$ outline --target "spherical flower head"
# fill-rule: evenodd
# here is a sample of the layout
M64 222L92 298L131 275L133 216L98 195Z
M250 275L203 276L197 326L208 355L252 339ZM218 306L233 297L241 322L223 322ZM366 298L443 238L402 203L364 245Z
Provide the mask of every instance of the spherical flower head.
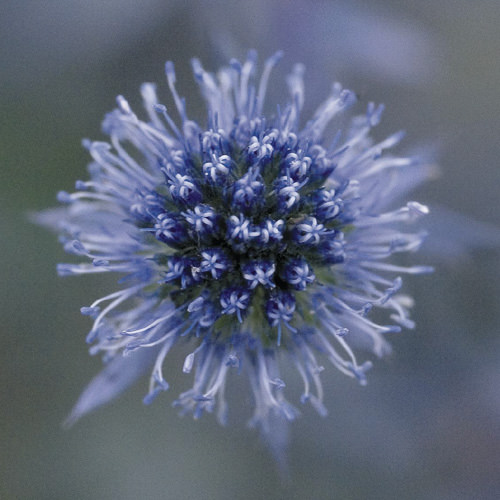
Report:
M184 100L177 93L173 63L166 63L166 76L175 107L171 111L158 102L154 84L143 84L142 94L148 118L144 121L134 114L123 96L117 99L118 107L104 118L103 129L110 143L84 141L92 157L89 181L78 181L76 193L61 193L59 199L68 205L60 219L65 247L70 252L88 258L91 262L60 265L60 274L120 273L119 289L81 309L95 320L87 338L93 353L103 353L107 365L81 396L70 417L71 422L116 395L146 370L151 374L146 404L169 387L161 372L168 352L182 341L193 349L184 362L183 373L194 373L193 386L174 402L181 412L198 417L204 412L216 411L220 423L226 422L227 406L224 391L229 374L247 374L256 405L250 422L272 440L274 423L295 419L298 411L285 397L285 384L279 376L281 363L295 366L305 386L300 402L311 402L320 414L326 414L320 377L323 360L364 384L370 362L358 363L353 351L359 347L380 356L389 350L384 335L412 325L407 313L412 300L399 292L402 273L416 274L430 270L424 266L405 267L389 262L393 253L416 251L425 235L404 230L406 224L427 213L427 207L411 200L401 207L396 204L423 177L418 160L394 156L386 151L400 142L401 133L380 142L373 141L370 130L378 123L383 108L369 103L366 113L357 116L339 133L340 117L355 101L355 95L336 84L312 117L303 121L301 114L304 101L303 66L296 65L287 80L290 98L272 113L264 114L264 100L271 71L281 57L279 53L266 61L261 77L256 76L256 53L250 52L245 62L232 61L215 76L205 71L198 60L193 61L194 74L207 106L206 125L189 120ZM368 315L373 307L389 313L391 324L376 324Z

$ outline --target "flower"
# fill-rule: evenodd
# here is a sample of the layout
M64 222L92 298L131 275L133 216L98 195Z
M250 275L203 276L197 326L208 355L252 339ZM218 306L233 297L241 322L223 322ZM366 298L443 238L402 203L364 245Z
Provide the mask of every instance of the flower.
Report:
M301 126L301 112L304 102L303 65L296 65L287 80L291 100L272 115L263 114L268 79L281 54L267 59L260 79L256 78L256 54L251 51L243 65L234 60L215 76L205 71L198 60L193 61L194 74L209 111L205 128L188 118L185 102L178 94L173 63L166 62L166 75L178 120L158 101L154 84L144 84L141 90L149 121L139 120L122 96L117 97L117 108L104 118L103 129L111 143L83 141L92 156L89 181L77 181L75 193L59 192L59 200L67 205L57 217L66 251L90 259L90 263L60 264L59 274L120 273L119 290L102 297L80 311L95 320L87 338L92 354L103 353L106 366L84 391L69 418L69 423L115 396L146 371L150 372L149 390L144 400L148 404L169 387L161 371L168 353L180 344L191 346L183 366L183 373L194 373L192 388L181 394L174 403L182 413L196 417L215 410L220 423L226 423L225 385L230 374L244 373L248 377L255 404L251 422L272 442L274 423L293 420L299 412L285 397L285 383L280 377L281 364L293 365L305 384L300 402L309 402L322 415L326 414L320 377L323 359L364 385L371 361L357 362L353 349L364 348L381 357L389 348L384 334L414 327L407 314L413 300L399 293L402 273L417 274L431 270L424 266L406 266L387 262L394 253L415 251L423 240L423 232L406 232L401 227L429 211L414 200L394 209L395 202L426 177L416 159L393 156L385 152L401 140L401 132L375 143L369 132L379 122L383 107L369 104L366 114L353 117L343 133L337 132L343 112L356 101L354 94L337 84L310 120ZM368 316L373 307L390 314L392 325L378 324Z

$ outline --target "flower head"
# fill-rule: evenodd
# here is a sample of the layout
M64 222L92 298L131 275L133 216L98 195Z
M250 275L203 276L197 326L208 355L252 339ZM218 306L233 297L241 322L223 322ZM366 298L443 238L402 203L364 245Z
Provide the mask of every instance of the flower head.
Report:
M424 235L403 231L404 224L428 212L425 206L412 201L394 209L395 202L422 179L415 160L390 155L386 151L399 142L401 133L376 143L369 134L379 120L383 108L370 104L366 113L353 118L345 130L336 134L340 115L355 102L355 95L336 84L312 117L302 125L301 112L304 103L303 66L296 65L287 81L290 101L269 116L263 113L267 82L280 54L267 59L260 79L256 77L256 55L251 51L243 64L233 60L215 76L205 71L198 60L193 61L194 74L208 109L206 126L189 120L184 101L177 92L173 63L166 64L166 75L178 118L157 101L154 84L144 84L141 90L149 120L138 119L122 96L117 99L118 108L106 116L102 127L111 142L84 142L92 157L89 181L78 181L76 193L60 193L59 200L67 204L62 226L66 251L91 259L88 263L62 264L59 274L120 273L120 289L81 309L95 320L87 338L93 353L103 353L107 366L82 395L69 419L73 420L113 397L147 369L151 375L146 404L169 387L161 372L168 352L181 342L192 346L182 371L193 374L193 386L173 403L183 412L199 417L202 413L216 411L219 422L226 422L227 406L224 394L227 378L239 372L247 374L256 405L250 422L269 436L271 421L295 419L298 410L285 399L285 383L280 377L280 363L294 365L303 381L302 403L309 402L322 414L326 413L320 376L323 359L363 384L371 362L358 362L352 350L359 346L382 356L389 347L383 335L413 325L407 314L412 300L398 292L402 284L399 273L423 273L429 268L401 266L387 262L392 254L417 250ZM390 325L375 323L368 315L373 307L389 312Z

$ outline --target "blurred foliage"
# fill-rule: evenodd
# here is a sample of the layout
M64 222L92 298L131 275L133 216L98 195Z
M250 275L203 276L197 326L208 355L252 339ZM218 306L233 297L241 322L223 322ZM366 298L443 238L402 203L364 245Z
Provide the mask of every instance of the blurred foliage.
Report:
M283 73L297 60L308 64L307 93L310 108L335 78L359 92L360 100L384 101L388 108L379 134L404 128L409 132L404 146L434 147L439 154L443 175L415 197L438 203L500 227L498 206L500 106L497 93L500 85L500 6L496 0L475 2L443 0L415 2L377 0L368 6L347 1L186 1L37 2L27 0L3 4L0 25L2 87L0 91L0 223L2 343L0 369L2 380L0 423L0 498L33 498L126 499L145 498L303 498L494 499L499 491L500 464L499 278L498 251L477 251L451 265L441 264L435 276L406 281L416 298L417 331L393 336L394 355L376 364L364 389L332 371L325 388L330 416L323 420L305 407L302 419L293 426L289 481L283 481L254 432L244 429L245 401L223 430L209 416L196 423L178 417L170 405L174 395L168 393L150 407L141 406L145 383L67 432L60 425L84 385L100 366L100 359L88 359L83 341L90 323L77 312L111 286L106 279L57 279L55 264L66 259L54 236L28 222L29 212L54 205L57 190L71 190L76 179L85 177L86 154L78 143L82 137L100 138L99 121L114 105L115 94L122 93L139 109L139 83L156 80L162 94L164 60L173 59L192 113L196 116L198 100L188 61L196 55L212 68L251 45L264 57L281 48L286 50ZM369 45L361 40L365 32L399 36L402 43L377 46L377 35ZM386 73L368 62L385 54L390 61L403 60L400 75L395 65ZM166 375L182 386L182 357L171 359ZM415 78L401 77L416 63ZM411 41L418 50L400 52Z

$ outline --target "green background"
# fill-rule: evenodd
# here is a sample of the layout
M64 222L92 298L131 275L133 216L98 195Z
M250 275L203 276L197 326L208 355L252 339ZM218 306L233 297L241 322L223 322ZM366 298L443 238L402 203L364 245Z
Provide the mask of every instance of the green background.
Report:
M495 0L447 0L350 2L302 1L87 1L6 1L0 8L0 444L0 499L251 499L255 498L340 499L494 499L500 488L500 398L499 277L500 98L500 4ZM376 137L404 128L408 133L403 146L434 150L442 167L439 179L419 191L415 198L462 214L462 220L450 215L431 226L435 234L421 260L437 267L436 275L406 280L405 288L415 296L417 330L393 337L394 355L375 364L366 387L360 387L329 366L323 375L329 417L322 419L306 406L301 419L292 426L289 480L281 479L270 455L244 421L250 409L243 383L235 381L229 427L221 429L210 415L197 422L179 417L169 404L187 383L182 374L183 353L169 355L165 374L173 389L148 408L141 404L147 381L67 431L60 426L84 386L100 368L100 359L88 357L84 340L90 322L78 310L113 288L112 281L100 278L57 278L55 264L66 259L54 235L28 222L29 214L54 205L57 190L72 190L75 179L86 177L87 154L80 145L80 138L102 139L99 120L113 107L116 94L124 94L138 111L140 83L156 81L167 99L162 66L168 58L176 63L180 92L187 97L190 116L203 117L188 59L196 55L212 70L232 56L243 58L247 48L258 48L261 60L281 48L286 56L271 83L272 98L283 100L278 82L295 61L305 62L308 111L318 104L334 79L357 91L362 101L385 102L387 109ZM469 241L469 248L449 246Z

